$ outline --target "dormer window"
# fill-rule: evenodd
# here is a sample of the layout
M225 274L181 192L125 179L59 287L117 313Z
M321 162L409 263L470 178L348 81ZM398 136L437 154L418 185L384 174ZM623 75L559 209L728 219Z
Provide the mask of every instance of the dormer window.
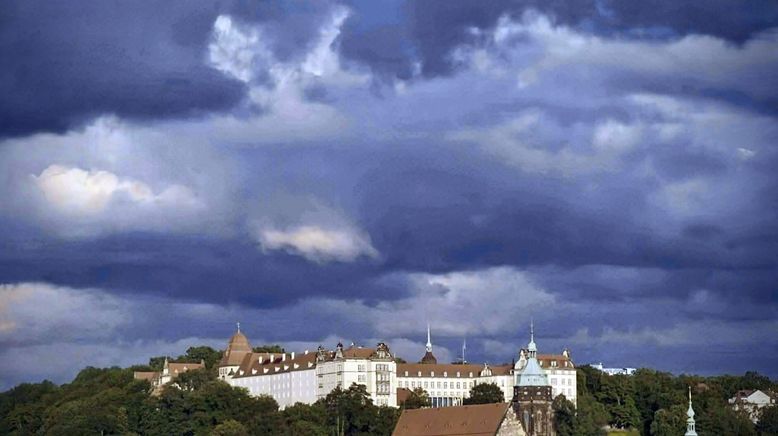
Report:
M447 377L447 371L444 371L443 374L444 377Z
M435 375L434 371L431 371L430 374L431 377L435 377Z

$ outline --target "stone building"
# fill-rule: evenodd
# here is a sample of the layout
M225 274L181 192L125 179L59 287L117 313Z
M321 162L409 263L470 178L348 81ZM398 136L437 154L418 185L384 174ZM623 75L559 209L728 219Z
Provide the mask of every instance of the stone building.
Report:
M514 390L513 407L528 436L554 436L555 432L553 427L552 390L548 377L541 367L537 359L537 349L534 339L534 328L531 326L531 339L527 347L526 362L524 367L516 377L516 383Z

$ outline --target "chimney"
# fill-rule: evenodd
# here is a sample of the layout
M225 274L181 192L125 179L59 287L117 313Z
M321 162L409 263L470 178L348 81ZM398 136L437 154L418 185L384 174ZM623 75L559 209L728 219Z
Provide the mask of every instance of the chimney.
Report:
M285 352L282 356L282 362L286 361L287 354Z
M292 352L291 355L291 360L294 360L295 358L295 352Z

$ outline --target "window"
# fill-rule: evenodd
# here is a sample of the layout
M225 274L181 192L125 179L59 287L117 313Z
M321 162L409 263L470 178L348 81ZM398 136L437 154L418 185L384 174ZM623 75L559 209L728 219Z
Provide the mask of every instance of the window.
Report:
M461 388L460 383L461 382L457 382L456 384L456 388L458 389Z
M430 376L432 377L436 376L435 375L434 371L431 371Z
M424 388L428 388L428 383L426 380L424 383Z
M437 388L440 389L441 387L441 383L439 380L437 383Z

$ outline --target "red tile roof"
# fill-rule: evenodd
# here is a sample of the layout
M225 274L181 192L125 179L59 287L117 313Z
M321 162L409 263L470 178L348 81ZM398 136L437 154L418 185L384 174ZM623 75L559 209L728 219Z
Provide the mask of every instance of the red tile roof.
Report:
M492 436L497 433L510 406L509 402L489 404L436 408L428 408L403 411L393 432L392 436L424 436L443 435Z

